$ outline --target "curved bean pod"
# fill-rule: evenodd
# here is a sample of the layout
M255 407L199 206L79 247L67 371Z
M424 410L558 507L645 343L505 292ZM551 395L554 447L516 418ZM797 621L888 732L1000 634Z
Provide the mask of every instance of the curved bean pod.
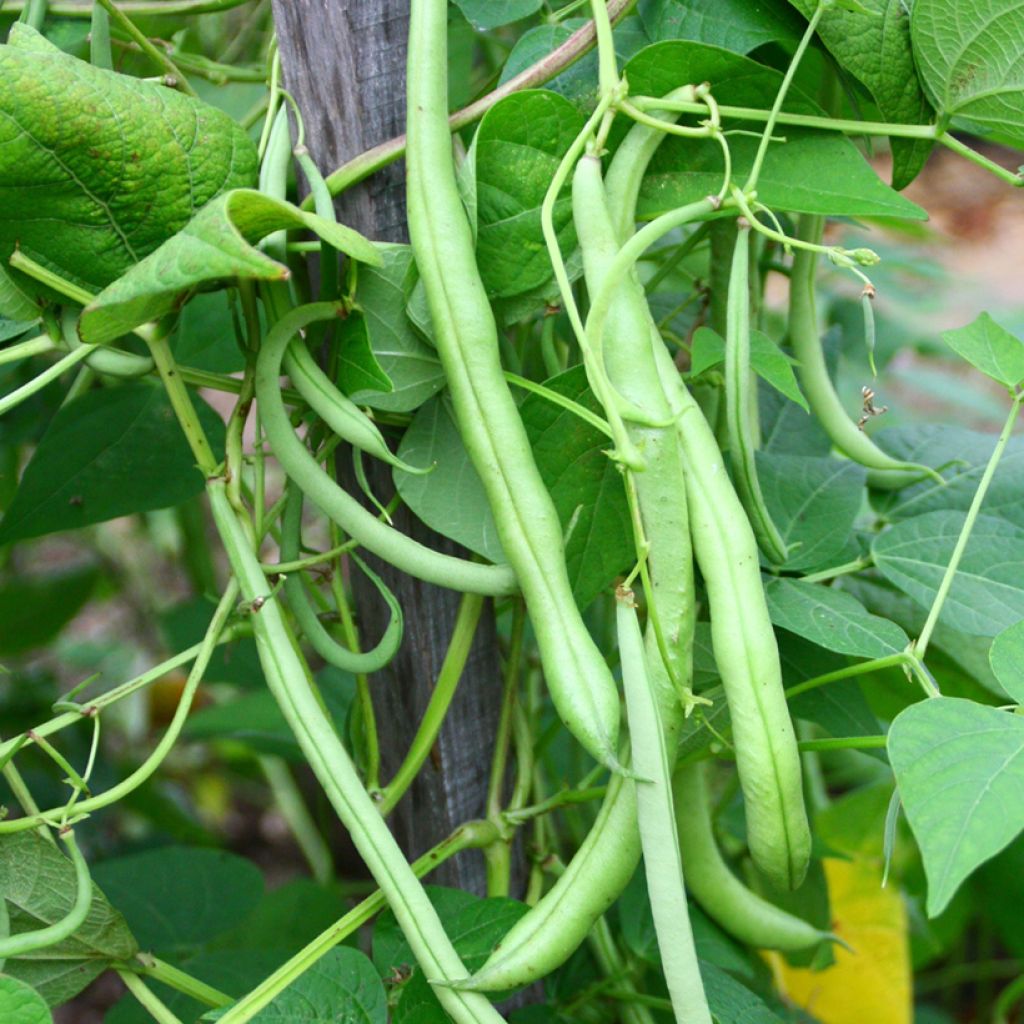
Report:
M457 187L447 117L446 59L447 5L445 0L412 0L408 76L407 195L410 240L427 297L438 350L450 390L458 428L487 495L503 548L515 572L536 634L548 687L557 711L569 730L594 757L615 770L621 770L616 754L620 712L617 688L603 657L585 627L569 586L559 518L534 462L526 433L502 372L495 320L476 265L474 240Z
M684 1024L711 1024L711 1016L702 984L684 888L684 868L673 805L671 762L656 698L647 673L643 641L631 591L620 587L616 595L617 605L616 618L634 769L642 778L636 783L639 827L646 876L659 951L676 1021Z
M380 521L340 487L324 472L306 446L295 436L280 394L280 375L283 356L292 338L310 323L338 315L341 307L333 303L318 303L304 306L285 314L266 335L261 346L255 373L255 389L264 428L274 453L289 476L324 513L358 543L414 577L466 592L495 596L516 592L515 577L508 566L484 565L434 551Z
M678 764L673 777L673 791L680 848L688 891L712 919L739 941L757 948L793 952L810 948L830 938L828 934L772 904L749 889L731 871L720 854L713 833L702 762Z
M387 627L375 647L365 652L354 651L338 643L324 627L312 606L303 584L301 572L290 573L285 577L284 588L289 606L304 635L316 652L330 664L353 674L368 674L379 670L391 661L400 646L403 634L403 616L401 607L394 595L377 575L364 563L356 557L359 567L371 580L390 609L391 615ZM296 560L300 557L302 493L294 482L289 482L287 498L281 519L281 560L286 562Z
M728 291L726 324L725 377L726 418L731 458L735 484L761 550L773 565L783 565L787 556L787 547L766 506L758 478L755 458L756 384L753 380L750 363L750 317L748 284L750 227L744 224L737 231L732 260Z
M485 992L506 990L528 984L552 972L567 960L582 943L595 922L616 900L631 878L639 862L641 850L637 821L636 785L632 779L613 774L598 815L590 831L561 876L537 904L512 927L480 969L470 978L457 984L460 989Z
M818 254L798 247L795 251L791 270L788 320L791 345L797 361L796 370L802 390L813 413L837 449L852 460L868 468L870 485L882 489L898 489L919 481L925 475L936 475L929 467L900 461L882 451L850 418L836 393L828 371L821 345L817 319L815 283ZM798 236L806 241L819 242L825 221L821 216L804 215L799 220Z

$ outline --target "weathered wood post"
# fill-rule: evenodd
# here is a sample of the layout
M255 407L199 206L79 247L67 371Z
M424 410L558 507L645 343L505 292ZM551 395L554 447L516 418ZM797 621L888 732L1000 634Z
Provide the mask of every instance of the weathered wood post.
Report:
M297 101L304 118L307 148L325 174L360 152L404 132L408 0L272 0L285 84ZM416 855L444 837L460 822L483 815L491 756L501 698L501 678L492 608L487 604L463 677L433 755L392 817L392 827L408 855ZM374 702L381 734L383 778L385 782L402 760L437 677L460 600L456 593L406 577L375 559L370 560L400 601L405 613L405 638L396 660L374 677ZM400 161L337 198L338 218L375 240L406 243L404 166ZM431 879L482 894L485 888L482 856L473 850L449 861ZM387 612L371 584L359 577L355 584L361 622L368 638L381 635ZM400 509L394 518L398 528L443 551L461 550ZM375 466L370 473L371 486L384 500L394 492L387 467Z

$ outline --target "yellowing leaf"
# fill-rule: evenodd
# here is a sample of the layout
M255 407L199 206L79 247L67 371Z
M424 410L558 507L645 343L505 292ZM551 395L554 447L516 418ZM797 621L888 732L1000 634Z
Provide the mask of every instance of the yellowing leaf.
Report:
M787 999L804 1008L824 1024L911 1024L913 1018L910 962L905 909L896 889L881 889L881 866L879 860L863 858L850 861L826 859L824 863L833 917L832 930L855 951L835 948L835 965L821 972L790 967L778 953L766 954L781 992Z

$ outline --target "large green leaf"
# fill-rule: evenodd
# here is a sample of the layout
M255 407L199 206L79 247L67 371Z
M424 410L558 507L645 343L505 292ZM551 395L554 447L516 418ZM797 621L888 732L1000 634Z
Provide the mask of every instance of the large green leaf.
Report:
M863 499L866 475L863 468L850 461L758 451L756 455L758 475L765 501L773 520L790 550L784 566L785 570L804 570L823 565L841 553L849 538Z
M15 978L0 974L0 1019L7 1024L52 1024L52 1017L45 1000L31 987Z
M177 233L105 289L84 310L78 327L82 340L93 343L109 342L143 323L174 311L194 288L215 282L243 278L284 281L288 276L287 268L255 248L253 243L280 229L310 229L336 249L370 265L379 265L380 259L375 247L355 231L249 188L229 191L206 205Z
M933 698L911 706L897 716L889 730L888 748L904 809L922 854L928 885L927 913L934 917L945 908L961 883L981 864L1004 848L1024 827L1024 803L1019 799L1024 783L1024 718L961 698Z
M360 404L392 412L406 412L416 409L444 386L445 378L436 350L420 336L407 312L417 281L417 273L410 247L405 245L381 245L382 266L360 268L355 299L361 309L341 324L338 330L339 346L339 381L341 388ZM425 327L429 327L429 318L424 305Z
M933 113L919 82L911 45L910 6L903 0L856 0L867 12L845 9L838 2L825 12L819 24L818 34L842 68L857 78L871 93L883 118L889 122L918 124L931 123ZM894 164L892 179L894 188L902 189L917 175L926 160L932 145L929 141L891 138ZM817 0L790 0L806 17L810 17L817 6Z
M802 32L799 21L782 1L766 0L753 4L745 0L639 0L639 16L651 41L682 39L711 44L738 53L745 54L766 43L778 42L790 48L794 48Z
M980 514L976 521L967 547L940 615L940 621L971 636L994 636L1024 616L1024 529L999 518ZM885 577L925 608L930 608L951 557L964 521L964 515L954 511L936 511L902 521L877 536L872 547L875 564Z
M915 0L910 19L910 29L918 71L929 98L944 118L961 118L982 132L994 132L1011 139L1019 146L1024 146L1024 62L1020 59L1024 48L1024 18L1017 0Z
M383 983L372 962L362 953L347 946L331 950L302 974L251 1019L256 1024L367 1024L384 1024L388 1021L387 998ZM202 1021L216 1021L223 1013L213 1012L203 1016Z
M47 429L24 472L18 490L0 526L0 544L66 530L134 513L175 505L200 492L205 484L163 389L151 381L137 381L118 388L89 392L61 407ZM195 401L199 418L216 452L223 450L225 427L219 416L204 401Z
M785 143L771 144L758 183L758 200L775 209L799 212L857 216L886 216L925 220L926 212L884 184L849 139L834 134L785 127ZM745 57L709 45L676 41L654 44L633 57L624 69L633 94L660 96L685 83L709 81L719 104L770 109L783 77L778 72ZM655 153L641 191L638 210L640 218L647 219L720 191L724 166L721 148L711 140L668 137ZM759 140L748 135L729 136L734 178L743 180L752 164ZM822 114L820 107L791 89L783 109L797 113ZM750 130L751 124L735 125Z
M120 913L113 909L104 894L94 884L91 907L84 923L72 936L59 943L7 961L4 972L33 987L51 1006L65 1002L87 985L113 962L131 958L139 948ZM56 923L66 917L72 908L76 893L75 870L69 859L56 847L34 832L25 831L0 837L0 895L7 902L11 934L36 930Z
M971 323L959 329L942 332L943 340L973 366L994 380L1012 389L1024 381L1024 342L999 325L989 314L983 312Z
M196 211L222 191L255 183L257 151L244 131L220 111L171 89L98 68L61 52L26 25L16 23L5 46L0 46L0 262L4 266L15 247L92 291L99 291L184 226ZM11 271L18 285L33 294L37 289L32 281Z
M567 100L551 91L535 90L514 94L497 103L482 119L473 144L477 234L477 258L486 289L492 297L501 298L524 293L547 282L553 273L541 230L540 208L555 170L583 124L583 115ZM563 253L576 246L568 188L555 204L553 219Z
M0 633L0 656L23 653L43 646L50 642L78 612L94 593L101 574L95 566L55 574L30 575L19 573L0 586L0 620L4 626Z
M867 659L883 657L902 651L910 641L900 627L885 619L868 613L852 595L828 587L789 578L775 578L766 582L765 590L772 623L827 649L840 653Z
M263 879L257 867L249 861L229 852L213 849L169 846L98 863L94 869L94 877L129 922L140 946L163 955L190 951L241 922L258 905L263 893Z

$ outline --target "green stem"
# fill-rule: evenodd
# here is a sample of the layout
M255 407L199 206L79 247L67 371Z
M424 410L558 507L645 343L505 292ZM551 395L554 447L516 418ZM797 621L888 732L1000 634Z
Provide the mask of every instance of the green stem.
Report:
M124 965L122 969L151 977L207 1006L218 1008L229 1006L233 1001L232 997L212 987L172 965L156 957L147 955L141 967L134 964Z
M592 0L591 7L598 53L599 89L602 95L608 94L616 89L619 79L611 24L605 0Z
M126 970L118 970L117 973L129 991L149 1014L160 1024L182 1024L181 1020L148 988L138 975Z
M197 98L197 94L187 79L166 53L155 46L145 34L140 31L121 9L111 0L96 0L150 59L165 72L169 79L167 84L180 89L183 93Z
M109 19L109 12L99 4L94 3L92 7L90 31L89 35L90 57L90 63L94 66L109 70L113 68Z
M11 760L3 765L2 773L12 792L25 814L35 816L41 814L41 809L32 794L17 767ZM42 824L38 830L39 834L52 844L57 845L50 828Z
M218 1024L244 1024L251 1020L281 992L312 967L329 951L386 907L386 900L380 890L376 890L324 932L315 938L240 1000L219 1020ZM463 825L410 865L414 877L421 878L461 851L485 846L494 841L496 834L492 824L474 820Z
M900 652L895 654L863 662L809 679L786 689L784 694L788 700L826 684L892 667L905 666L915 659L906 652Z
M281 757L261 756L258 762L269 785L278 809L287 823L292 834L309 865L314 879L321 885L327 885L333 877L333 861L327 844L311 816L286 762Z
M800 577L801 581L811 583L818 583L832 580L840 576L855 573L871 566L873 562L872 556L865 556L846 563Z
M0 349L0 365L5 364L56 350L60 346L48 336L44 334Z
M567 789L563 790L535 804L504 812L502 816L506 822L517 825L563 807L600 800L606 795L607 786Z
M1014 424L1024 398L1024 394L1014 395L1009 414L975 493L949 563L934 599L925 624L914 646L914 651L918 659L924 658L931 635L936 625L944 603L952 586L959 564L965 551L983 502L1000 460L1011 438Z
M987 170L1000 179L1016 187L1024 186L1024 177L1018 172L1010 171L974 150L958 140L947 132L943 132L938 138L938 142L972 162Z
M393 809L412 783L433 748L468 658L484 603L484 597L476 594L463 594L447 651L427 707L405 758L392 779L382 791L378 802L380 813L385 816Z
M505 370L504 378L514 386L533 393L558 406L565 409L608 437L612 438L612 431L606 420L585 407L563 395L541 384Z
M883 735L871 736L828 738L802 740L798 742L798 747L801 752L820 751L875 749L883 749L886 745L887 737Z
M217 463L207 438L193 406L184 381L176 366L167 338L154 335L147 340L151 355L179 423L200 469L207 478L217 471Z
M602 915L597 919L588 936L588 942L600 969L606 978L616 981L621 987L623 1006L618 1010L622 1024L654 1024L654 1019L646 1007L639 1002L628 972L626 962L618 948L606 917ZM666 1000L670 1013L672 1009L671 1003Z
M28 399L58 378L66 371L84 360L92 350L91 346L84 346L64 356L34 378L0 398L0 415L4 414Z

